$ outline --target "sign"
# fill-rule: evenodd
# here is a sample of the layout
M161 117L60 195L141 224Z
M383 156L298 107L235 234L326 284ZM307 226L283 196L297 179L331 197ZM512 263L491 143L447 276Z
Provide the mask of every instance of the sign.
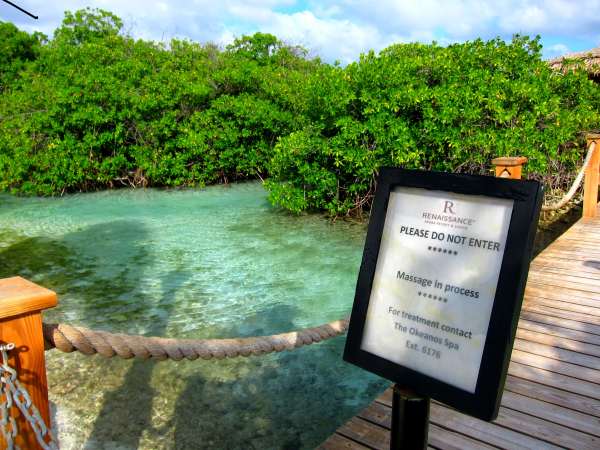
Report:
M542 197L541 186L536 182L467 175L382 169L372 212L344 356L346 360L392 380L425 396L435 398L472 415L489 420L496 417L516 329Z

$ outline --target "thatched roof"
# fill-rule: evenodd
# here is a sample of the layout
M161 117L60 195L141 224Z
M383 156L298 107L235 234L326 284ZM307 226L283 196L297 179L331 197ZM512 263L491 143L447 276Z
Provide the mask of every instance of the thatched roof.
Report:
M548 63L552 69L564 70L580 62L584 64L585 69L592 75L596 76L600 76L600 47L597 47L590 50L568 54L549 60Z

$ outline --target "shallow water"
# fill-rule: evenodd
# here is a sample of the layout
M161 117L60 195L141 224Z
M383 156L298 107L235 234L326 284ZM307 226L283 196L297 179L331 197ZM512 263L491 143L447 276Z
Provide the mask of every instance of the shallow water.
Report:
M366 229L361 225L329 221L317 215L293 216L270 207L260 184L253 183L194 190L120 190L52 198L22 198L0 195L0 277L20 275L58 292L60 306L45 313L45 322L63 322L111 331L189 338L247 336L277 333L323 323L349 315ZM273 355L217 361L147 362L47 352L50 399L57 407L61 448L113 449L208 448L228 449L313 448L384 389L388 382L341 362L344 336L311 346Z

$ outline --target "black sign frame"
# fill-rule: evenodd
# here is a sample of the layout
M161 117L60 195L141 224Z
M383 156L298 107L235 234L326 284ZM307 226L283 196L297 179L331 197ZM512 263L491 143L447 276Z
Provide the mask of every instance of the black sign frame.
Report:
M508 179L486 176L419 171L385 167L380 169L356 290L344 353L344 360L390 380L421 395L433 398L470 415L489 421L497 417L523 298L543 196L543 188L537 181ZM375 273L390 194L395 187L407 187L508 199L513 199L513 208L488 329L475 390L471 393L363 350L361 346L368 307Z

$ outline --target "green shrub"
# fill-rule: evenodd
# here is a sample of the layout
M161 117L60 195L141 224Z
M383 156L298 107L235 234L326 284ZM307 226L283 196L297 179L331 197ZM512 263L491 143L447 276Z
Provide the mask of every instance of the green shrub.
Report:
M134 39L123 33L121 20L108 11L86 9L67 14L51 40L17 30L12 24L0 23L0 189L18 193L47 195L131 185L166 186L196 185L266 177L271 202L293 211L322 210L334 215L359 213L370 206L376 173L383 164L432 170L486 173L493 156L527 155L529 175L555 187L563 187L583 161L582 131L597 128L600 108L600 90L580 71L553 73L542 59L539 40L516 36L510 44L497 39L486 42L480 40L447 46L412 44L394 45L377 54L370 52L345 68L308 58L306 50L280 42L275 36L261 33L241 37L225 49L176 39L165 45Z
M293 110L297 95L295 88L319 61L305 60L301 49L284 45L273 36L259 33L239 39L224 52L211 44L201 45L187 41L173 40L168 47L122 35L120 19L107 11L86 9L75 13L67 12L63 24L48 43L37 48L28 65L21 65L18 78L13 79L0 98L0 189L31 194L48 195L126 185L176 186L201 184L265 176L271 150L277 140L305 123ZM26 33L18 32L21 42Z
M16 26L11 23L4 22L0 22L0 94L4 91L7 85L13 83L28 61L32 61L36 59L39 53L41 44L46 40L46 36L40 33L35 33L31 35L25 32L18 30Z
M322 103L345 106L336 111L334 124L323 118L300 132L280 139L270 166L271 180L269 184L273 202L294 210L325 209L332 214L355 212L369 206L374 187L374 175L381 166L388 165L428 170L487 174L491 158L498 156L522 155L530 158L525 170L531 176L550 184L556 176L574 172L583 162L582 131L597 128L600 115L599 89L582 71L563 74L552 71L542 59L540 41L517 36L508 44L499 39L484 42L480 40L442 47L436 45L404 44L391 46L376 56L372 51L343 70L343 85L328 91L321 87Z

